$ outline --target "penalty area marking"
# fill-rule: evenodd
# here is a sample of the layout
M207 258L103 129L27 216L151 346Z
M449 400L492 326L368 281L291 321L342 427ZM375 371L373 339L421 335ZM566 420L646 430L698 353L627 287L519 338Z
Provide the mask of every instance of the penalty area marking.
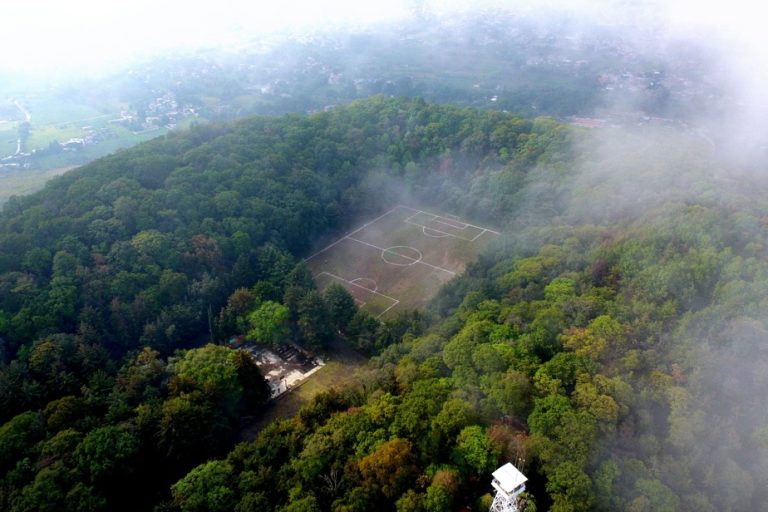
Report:
M438 224L442 224L442 225L461 230L466 230L469 226L467 223L461 222L457 220L444 217L435 216L430 222L434 222ZM439 220L444 219L446 220ZM450 221L452 222L445 222Z
M499 233L493 230L479 226L474 225L455 219L432 213L411 209L414 213L403 220L404 223L421 228L424 236L431 238L443 238L448 237L469 242L474 242L486 232ZM478 231L473 237L470 231Z
M439 215L434 213L421 210L403 205L398 205L398 207L406 209L416 213L404 221L410 223L409 221L418 214L423 214L432 216L434 218L440 218L453 221L458 223L463 224L467 227L471 227L489 232L496 235L500 235L500 232L496 231L492 229L472 224L459 221L457 216L453 215ZM458 226L453 226L456 227L458 230Z
M429 227L407 219L403 222L410 225L422 228L422 231L425 236L433 238L442 238L449 237L467 242L475 242L480 236L486 232L499 233L488 229L475 226L467 225L467 227L473 227L480 230L474 237L468 238L449 233L433 227ZM438 235L430 234L425 230L429 230L430 232L440 234ZM449 225L444 223L442 224Z
M441 232L425 226L422 226L422 231L425 236L432 238L445 238L449 236L447 233Z
M390 296L384 294L377 291L372 290L356 283L334 274L326 271L323 271L314 276L315 279L320 276L324 274L332 278L343 282L351 286L354 286L365 290L368 292L392 301L392 304L379 314L376 316L376 320L381 317L394 307L400 303L400 301ZM364 301L363 305L367 304Z

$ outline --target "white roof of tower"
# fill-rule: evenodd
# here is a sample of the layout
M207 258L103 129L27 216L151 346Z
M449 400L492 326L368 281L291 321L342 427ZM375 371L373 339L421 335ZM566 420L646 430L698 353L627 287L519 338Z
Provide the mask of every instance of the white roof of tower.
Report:
M512 492L527 481L527 479L515 466L510 463L507 463L492 473L494 479L498 482L501 488L506 492L510 493Z

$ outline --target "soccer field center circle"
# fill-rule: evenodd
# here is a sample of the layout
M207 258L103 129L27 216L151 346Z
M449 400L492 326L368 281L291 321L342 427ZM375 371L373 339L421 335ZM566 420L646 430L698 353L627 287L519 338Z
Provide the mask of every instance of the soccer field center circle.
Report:
M382 250L381 255L381 259L386 263L397 266L411 266L421 261L423 257L422 253L416 248L409 246L392 246Z

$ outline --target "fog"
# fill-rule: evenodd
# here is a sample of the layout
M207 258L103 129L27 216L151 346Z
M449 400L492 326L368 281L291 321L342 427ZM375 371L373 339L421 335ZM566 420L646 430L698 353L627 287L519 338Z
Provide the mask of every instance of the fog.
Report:
M364 3L347 0L336 0L329 2L313 2L290 0L279 2L249 2L245 1L201 2L136 0L131 2L106 2L95 0L76 0L69 2L57 2L49 0L34 0L27 2L13 2L3 8L3 26L0 35L0 42L5 50L0 57L0 70L43 76L50 73L73 71L92 73L118 69L133 60L179 50L187 51L205 47L224 48L239 45L253 37L280 34L298 34L309 31L337 29L350 26L362 26L400 18L407 13L403 2Z
M11 2L3 8L3 23L0 40L5 51L0 58L0 70L45 73L52 70L91 69L120 66L125 59L172 50L237 45L250 38L279 34L300 34L313 31L329 32L404 22L419 16L434 20L471 15L482 10L490 16L502 9L530 16L563 16L592 23L640 27L649 23L661 23L674 32L709 39L713 38L764 52L766 39L759 20L746 1L711 4L684 0L674 0L669 2L613 0L531 0L519 1L485 0L468 1L400 0L388 2L356 2L348 0L333 0L322 3L296 0L271 3L230 0L222 2L198 1L194 2L137 0L132 2L102 2L95 0L74 0L70 2L56 2L49 0L33 0L26 2ZM748 59L752 57L741 52L739 56Z
M120 4L93 0L54 2L38 0L6 5L1 40L6 51L0 58L0 73L44 79L59 73L85 75L118 70L137 60L174 52L205 48L228 50L271 38L300 38L307 35L395 30L407 23L417 23L427 31L452 26L447 33L457 40L478 35L463 33L459 20L481 16L493 21L495 13L507 8L539 26L569 33L573 48L589 48L598 40L619 34L627 45L620 50L637 62L652 62L662 77L677 76L668 97L655 102L657 94L648 88L628 88L603 94L596 105L578 115L605 120L605 127L581 133L570 175L557 192L558 205L542 209L540 191L550 185L553 169L538 169L527 182L528 192L519 211L530 227L550 223L631 226L640 222L674 224L692 203L716 207L747 201L766 185L764 164L768 149L768 32L751 2L637 1L448 2L405 0L382 3L350 1L314 2L286 1L266 4L250 2L153 2L146 0ZM674 390L684 396L670 415L671 448L687 452L705 473L715 471L706 460L709 455L733 469L723 501L736 509L755 505L751 499L763 482L749 472L766 467L763 447L751 453L741 439L765 435L765 414L747 408L755 396L765 395L766 319L757 305L766 303L762 290L752 288L747 275L743 293L752 300L743 304L743 318L690 314L689 323L674 332L659 333L658 345L678 343L668 362L692 371ZM650 464L671 487L690 493L700 482L680 484L686 477L662 472L657 455L668 465L674 454L648 448ZM406 204L422 200L426 192L377 182L365 184L368 189L390 190L382 196ZM751 224L733 233L732 243L743 247L762 235L764 225ZM336 65L349 73L365 68L372 57L364 55ZM650 434L664 436L650 422L634 425L637 438ZM703 426L704 414L731 419L709 429ZM719 289L713 300L737 301L738 293ZM764 258L765 247L752 248L753 256ZM654 416L640 405L640 415ZM710 480L705 486L710 493L715 484ZM730 437L722 443L720 432ZM456 198L463 191L456 184Z

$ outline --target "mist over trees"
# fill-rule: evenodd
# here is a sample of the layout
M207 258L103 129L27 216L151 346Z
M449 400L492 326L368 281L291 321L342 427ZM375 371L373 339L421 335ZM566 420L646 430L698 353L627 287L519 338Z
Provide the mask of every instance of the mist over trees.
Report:
M633 133L603 132L601 146L589 135L545 119L529 121L505 114L432 105L422 101L375 99L309 117L257 118L229 126L210 126L164 137L58 178L36 195L13 199L2 212L2 329L4 360L1 371L3 508L97 510L166 508L185 510L445 510L462 506L488 506L488 473L505 460L520 461L530 479L528 505L555 510L697 510L757 507L763 501L764 425L761 383L761 317L763 182L730 180L704 156L690 160L699 143L686 137L671 141L651 173L620 180L611 146L632 141ZM508 234L436 297L427 313L407 313L381 323L357 309L342 288L319 293L299 258L318 242L407 192L413 200L423 194L468 214L506 224ZM257 367L241 352L203 342L241 333L267 345L287 336L313 349L336 337L374 356L366 379L350 389L322 393L295 417L268 425L254 441L236 446L239 416L259 410L269 394ZM707 477L726 464L738 494L721 493L722 480Z
M179 80L190 70L178 62L149 82L176 86L185 97L199 99L213 82L233 104L207 103L212 119L224 120L262 108L271 113L322 108L322 112L215 122L168 134L57 177L37 194L11 197L0 213L0 509L12 511L411 511L487 510L491 501L490 473L510 460L529 477L520 510L584 511L588 510L669 511L762 510L768 497L766 264L768 192L759 137L739 139L759 122L728 131L745 118L736 93L719 89L725 82L691 81L720 67L696 68L698 49L670 46L667 61L634 50L643 44L614 46L615 27L581 34L578 23L521 24L508 34L494 18L472 18L484 35L463 30L425 47L411 29L430 27L428 16L396 36L355 34L317 44L289 42L279 48L286 60L261 70L219 61L214 68L232 79ZM319 290L302 258L398 203L430 206L495 226L502 233L466 271L446 284L425 309L374 318L339 284ZM311 354L327 354L340 345L371 358L352 384L323 391L291 417L262 424L255 436L245 435L246 420L268 412L270 387L250 354L232 347L244 340L260 348L295 343ZM596 130L571 126L537 114L578 115L599 106L611 111ZM476 71L512 59L515 88L498 87L509 75L474 80ZM244 83L268 76L273 103L249 104ZM414 72L443 65L452 79ZM331 109L331 105L373 93L383 94ZM698 111L702 98L712 99L711 110ZM562 40L548 35L553 26L564 31ZM355 47L368 57L353 60ZM462 45L474 49L459 59ZM128 77L142 95L138 77Z
M168 136L100 161L54 180L40 194L12 199L2 212L2 312L0 316L4 361L0 372L4 441L4 508L49 507L83 509L72 487L82 482L97 508L144 508L168 490L171 482L198 463L231 447L237 432L237 417L265 400L257 368L228 349L200 344L244 332L260 343L274 343L286 335L315 350L339 334L370 354L399 341L407 331L421 332L423 321L410 314L380 323L351 305L350 298L331 288L322 296L304 267L294 263L310 249L312 241L340 229L398 197L398 186L384 191L375 184L415 168L406 178L416 192L437 182L437 172L443 172L441 196L449 200L482 169L499 174L505 166L519 166L521 173L552 144L566 139L566 131L547 120L528 122L510 115L431 105L419 100L387 100L379 98L311 117L257 118L229 126L212 125ZM113 476L112 484L89 473L89 459L80 457L81 470L67 462L85 441L123 444L127 451L109 465L127 473ZM43 444L69 428L73 432L56 475L42 459ZM139 494L111 487L129 475L148 492ZM494 131L509 130L508 140L520 140L499 156L502 142L492 140ZM33 486L53 485L58 491L46 495ZM100 424L113 430L96 431Z

